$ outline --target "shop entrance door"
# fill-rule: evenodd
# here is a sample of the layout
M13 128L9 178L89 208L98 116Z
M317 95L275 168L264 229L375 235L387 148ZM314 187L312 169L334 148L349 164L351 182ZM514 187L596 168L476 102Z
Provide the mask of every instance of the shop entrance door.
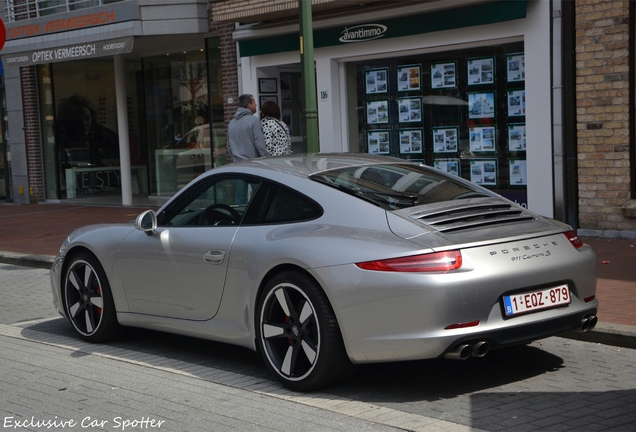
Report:
M302 83L300 70L291 70L280 71L281 111L281 120L286 123L290 131L292 143L292 153L300 153L304 152L303 145L302 104Z

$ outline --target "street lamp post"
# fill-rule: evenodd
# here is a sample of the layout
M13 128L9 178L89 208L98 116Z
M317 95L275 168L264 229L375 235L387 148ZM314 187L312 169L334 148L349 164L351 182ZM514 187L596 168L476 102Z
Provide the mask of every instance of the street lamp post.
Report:
M305 152L319 152L317 109L316 86L313 45L312 12L311 5L311 0L299 0L300 42L301 71L302 87L302 112L303 134L303 143Z

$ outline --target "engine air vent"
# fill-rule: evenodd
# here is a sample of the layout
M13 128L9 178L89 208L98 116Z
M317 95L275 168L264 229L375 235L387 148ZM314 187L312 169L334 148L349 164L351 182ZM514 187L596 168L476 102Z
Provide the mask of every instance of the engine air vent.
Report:
M529 221L535 219L535 216L519 208L508 204L503 203L501 204L489 204L449 209L431 212L421 212L412 214L411 218L426 225L431 228L441 232L446 232L478 228L484 228L497 225Z

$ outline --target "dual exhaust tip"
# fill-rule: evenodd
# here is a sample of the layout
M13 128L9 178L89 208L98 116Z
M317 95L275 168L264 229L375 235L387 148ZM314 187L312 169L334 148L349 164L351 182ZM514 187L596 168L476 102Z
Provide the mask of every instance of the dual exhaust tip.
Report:
M479 341L473 344L468 343L460 344L448 352L443 356L447 359L460 360L465 360L471 357L484 357L488 352L490 347L488 341L482 340L484 341ZM577 329L578 332L586 332L592 330L597 325L598 319L596 315L588 315L583 317Z
M596 325L598 321L598 320L597 316L593 315L586 315L581 321L577 330L577 332L583 333L592 330Z
M460 360L465 360L472 356L473 357L484 357L488 352L490 347L488 341L479 341L471 345L468 343L459 345L454 348L450 351L443 356L447 359Z

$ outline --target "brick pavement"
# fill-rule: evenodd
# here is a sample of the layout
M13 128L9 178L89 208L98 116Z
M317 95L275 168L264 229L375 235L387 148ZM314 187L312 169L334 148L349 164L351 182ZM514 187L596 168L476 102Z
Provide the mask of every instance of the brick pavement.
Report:
M48 204L16 205L3 204L0 207L0 251L9 251L27 254L47 255L54 256L67 235L75 229L89 224L110 223L121 223L133 220L145 208L106 206L83 206Z
M602 322L632 326L636 326L636 239L583 238L583 240L590 245L597 254L598 268L598 275L597 294L601 303L598 317Z
M338 432L344 430L372 432L388 432L397 430L389 422L379 423L376 419L379 412L364 417L352 415L345 410L330 410L267 394L267 390L281 390L277 384L261 385L262 390L247 388L239 381L226 378L219 381L213 376L199 376L187 371L175 370L171 361L163 367L148 362L167 362L163 357L149 354L134 360L114 349L106 348L96 353L93 345L84 343L74 338L65 338L0 324L0 384L3 389L0 399L0 414L4 428L23 430L91 430L114 431L132 430L175 431L277 431L281 430ZM417 430L419 425L425 424L437 430L476 430L462 425L426 417L398 412L400 423ZM14 427L23 422L74 422L74 427ZM354 401L343 401L342 405L355 405ZM220 373L216 370L208 368L211 375Z
M11 205L7 204L0 204L0 261L46 267L67 235L75 229L88 224L101 223L117 223L130 221L146 208L136 207L53 204ZM618 339L611 341L615 345L636 347L636 267L636 239L583 238L585 242L591 245L598 257L598 281L597 294L600 301L599 320L599 328L604 327ZM595 336L587 333L576 337L587 340L598 341ZM17 253L20 260L11 259L8 255Z

